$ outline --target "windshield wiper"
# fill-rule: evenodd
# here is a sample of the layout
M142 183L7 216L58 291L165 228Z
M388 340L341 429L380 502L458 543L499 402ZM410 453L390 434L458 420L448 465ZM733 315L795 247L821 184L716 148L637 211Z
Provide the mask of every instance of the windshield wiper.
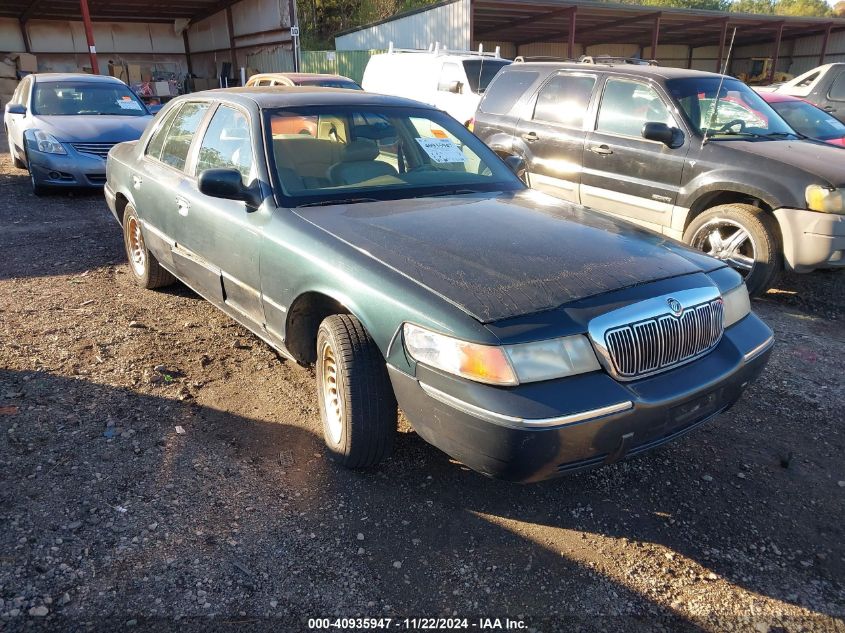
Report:
M455 195L462 195L479 193L479 191L471 189L463 188L457 188L429 194L419 197L439 197Z
M766 134L760 135L764 137L775 138L781 138L785 137L794 136L800 139L805 139L809 137L796 132L772 132Z
M355 198L337 199L314 201L296 205L296 208L313 207L328 206L346 204L353 204L367 202L376 202L379 200L375 198L360 197Z

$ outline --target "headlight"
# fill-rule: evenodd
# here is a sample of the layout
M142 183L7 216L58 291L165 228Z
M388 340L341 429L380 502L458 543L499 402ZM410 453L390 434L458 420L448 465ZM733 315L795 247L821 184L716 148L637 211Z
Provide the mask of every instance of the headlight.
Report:
M514 385L524 382L533 382L568 376L601 369L587 337L579 335L515 345L495 346L471 343L434 332L412 324L405 324L403 332L406 350L416 361L474 381L498 385Z
M829 188L819 185L809 185L805 191L805 196L808 209L820 212L841 214L845 213L845 192L841 189Z
M59 154L66 154L67 152L58 140L53 136L40 130L28 130L26 134L29 142L32 147L38 151L46 153Z
M727 328L741 320L750 313L751 309L750 301L746 286L743 283L722 295L724 327Z

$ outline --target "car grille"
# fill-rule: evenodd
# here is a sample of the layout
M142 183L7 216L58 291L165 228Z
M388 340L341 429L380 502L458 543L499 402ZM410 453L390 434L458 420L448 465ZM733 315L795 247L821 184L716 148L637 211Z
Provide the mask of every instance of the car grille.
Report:
M679 315L668 313L656 316L637 322L608 329L605 333L605 345L614 371L620 379L629 380L664 371L692 360L706 353L718 344L723 333L723 301L719 298L687 308Z
M117 143L71 143L72 146L77 152L94 155L104 159L107 157L109 150Z

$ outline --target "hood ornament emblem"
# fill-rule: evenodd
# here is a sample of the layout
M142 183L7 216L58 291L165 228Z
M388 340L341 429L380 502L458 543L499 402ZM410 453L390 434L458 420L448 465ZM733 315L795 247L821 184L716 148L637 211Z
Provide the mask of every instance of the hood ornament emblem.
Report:
M683 307L679 301L671 297L667 299L668 307L675 316L680 316L683 312Z

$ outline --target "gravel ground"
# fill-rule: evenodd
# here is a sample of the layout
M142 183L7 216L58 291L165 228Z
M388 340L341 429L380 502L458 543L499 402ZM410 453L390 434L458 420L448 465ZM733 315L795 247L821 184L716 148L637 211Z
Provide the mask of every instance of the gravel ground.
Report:
M99 194L33 198L25 175L2 154L0 171L0 630L308 630L308 617L469 617L470 628L480 629L478 617L522 619L533 630L845 631L845 477L842 360L845 355L845 275L839 272L787 277L754 307L776 332L777 346L767 370L733 410L667 447L621 464L528 487L493 481L466 469L403 428L393 457L377 471L351 474L329 463L323 455L313 371L282 360L272 350L183 286L152 293L132 285L118 229Z

